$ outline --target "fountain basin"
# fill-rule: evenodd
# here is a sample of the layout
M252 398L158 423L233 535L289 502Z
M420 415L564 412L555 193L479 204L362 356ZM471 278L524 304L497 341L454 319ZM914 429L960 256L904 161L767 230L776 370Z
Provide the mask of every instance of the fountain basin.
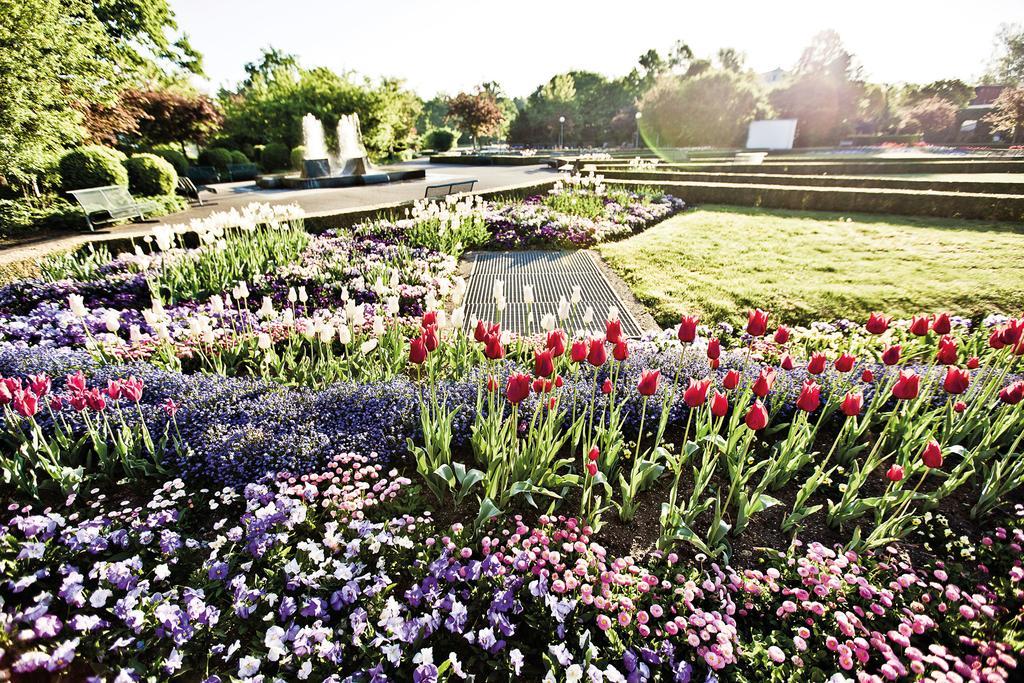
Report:
M302 177L298 174L283 176L278 175L270 176L259 176L256 182L257 186L266 189L313 189L340 188L379 184L409 180L425 179L426 175L426 169L389 170L385 169L379 169L374 172L361 175L337 175L312 178Z

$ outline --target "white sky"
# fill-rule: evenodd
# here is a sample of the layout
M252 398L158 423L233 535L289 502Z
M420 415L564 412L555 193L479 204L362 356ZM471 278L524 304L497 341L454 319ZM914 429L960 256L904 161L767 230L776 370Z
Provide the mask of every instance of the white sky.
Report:
M1001 22L1024 23L1024 0L974 0L968 3L945 0L774 1L608 0L476 0L170 0L180 24L204 56L209 90L235 83L244 76L243 66L270 45L299 56L303 65L355 71L366 76L400 76L423 97L466 90L486 80L498 80L510 95L525 95L556 73L583 68L614 76L626 74L649 47L667 50L677 38L687 42L698 56L711 56L721 47L734 47L746 53L749 65L759 71L791 67L814 33L830 27L838 31L871 80L919 82L956 77L971 81L982 72L992 53L994 36Z

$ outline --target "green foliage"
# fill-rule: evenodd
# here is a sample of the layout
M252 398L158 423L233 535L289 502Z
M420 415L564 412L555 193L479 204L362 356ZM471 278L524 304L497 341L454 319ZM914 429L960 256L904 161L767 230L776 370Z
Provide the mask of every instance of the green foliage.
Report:
M950 137L956 132L953 128L956 121L957 107L946 99L935 97L931 97L920 101L904 114L903 123L904 131L914 133L921 132L930 141L937 141L942 138Z
M231 164L248 164L252 162L242 151L236 150L231 150Z
M292 148L290 155L290 168L294 170L302 170L305 152L305 147L301 145Z
M1002 24L996 39L996 56L986 75L986 81L995 83L1019 85L1024 83L1024 26L1017 24Z
M780 321L801 325L814 320L865 319L871 311L884 310L898 317L909 317L924 310L954 310L971 317L999 311L1015 313L1024 295L1024 286L1013 274L1024 256L1024 236L1003 225L968 221L882 217L859 214L849 218L826 213L705 206L699 210L679 215L625 241L602 244L597 248L662 323L677 323L683 311L708 319L736 321L739 313L754 307L770 308Z
M231 150L221 147L206 148L199 154L198 161L200 166L211 166L222 172L226 172L228 165L232 163Z
M283 143L277 142L273 142L266 145L261 154L261 165L264 171L272 171L283 170L289 168L291 159L288 146Z
M683 147L690 146L715 146L728 147L741 144L749 124L766 106L756 86L748 77L729 71L709 71L699 76L691 78L668 77L657 84L646 95L641 105L644 116L641 122L645 139L657 138L662 145Z
M93 187L113 185L128 185L128 173L125 167L126 156L119 151L106 147L93 145L77 148L65 154L59 161L62 188L66 191Z
M129 188L132 193L140 195L168 195L174 192L177 184L178 176L173 166L167 161L159 156L152 154L138 154L132 156L125 164L128 174Z
M459 136L458 132L448 128L436 128L431 130L424 136L423 147L439 152L443 152L451 150L457 143Z
M20 199L0 199L0 237L13 237L28 234L39 229L78 229L83 221L82 212L74 205L59 197L45 197L39 200L19 198Z
M606 142L624 142L632 139L634 128L633 96L627 80L609 80L599 74L582 70L557 75L535 90L527 99L509 129L510 142L548 146L557 143L560 125L559 118L564 115L564 144L574 146L596 146Z
M189 162L185 155L179 151L173 149L165 148L153 150L153 153L170 163L178 175L182 176L187 174L189 166Z
M222 132L236 144L264 144L270 141L283 142L289 149L302 143L301 118L310 112L324 123L329 148L335 144L335 127L341 114L358 113L367 153L376 158L384 158L416 145L415 123L420 111L420 102L414 94L405 89L400 81L387 78L376 85L366 80L359 82L349 75L340 75L326 68L303 69L293 57L274 51L264 52L262 61L245 66L249 77L236 91L222 92L220 98L225 118ZM281 168L287 167L288 152Z

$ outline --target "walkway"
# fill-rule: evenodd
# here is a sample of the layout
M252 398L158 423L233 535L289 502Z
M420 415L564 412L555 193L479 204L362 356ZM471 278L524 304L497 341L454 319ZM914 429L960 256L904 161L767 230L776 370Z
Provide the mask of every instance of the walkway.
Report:
M521 334L536 334L542 331L541 321L544 314L556 314L560 300L570 301L574 285L581 288L582 299L578 305L571 306L568 319L559 321L558 326L572 333L588 330L602 330L610 307L616 306L625 336L638 337L644 329L631 312L632 306L623 301L597 263L598 256L590 251L515 251L511 252L477 252L473 257L465 305L466 325L477 319L494 322L499 319L493 295L494 280L503 280L507 306L499 318L503 328ZM532 285L535 302L530 308L524 300L524 285ZM586 325L583 319L587 307L593 307L594 320ZM527 324L528 314L532 309L533 325Z
M151 233L154 226L161 223L186 224L194 219L206 217L214 212L239 208L253 202L277 203L297 203L309 214L325 214L352 209L371 207L422 198L427 185L471 178L478 181L474 189L478 191L554 180L556 172L543 166L506 167L500 166L463 166L431 164L425 160L393 165L398 168L426 168L426 179L387 184L345 188L306 190L262 190L250 182L216 184L217 194L203 193L204 205L142 223L132 223L100 229L94 233L75 233L59 232L43 233L0 245L0 266L42 257L55 251L68 250L88 242L114 238L140 237Z

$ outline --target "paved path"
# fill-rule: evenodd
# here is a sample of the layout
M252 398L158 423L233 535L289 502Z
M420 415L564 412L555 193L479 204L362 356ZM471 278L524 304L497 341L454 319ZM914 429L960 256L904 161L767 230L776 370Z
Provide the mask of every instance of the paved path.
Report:
M466 298L466 325L477 319L488 321L499 320L492 291L495 279L503 280L507 306L500 318L503 328L521 334L536 334L542 331L541 320L544 314L556 314L561 298L570 301L574 285L582 289L582 303L570 307L569 318L557 324L571 333L594 329L602 330L609 308L617 307L625 336L638 337L643 329L631 312L632 306L623 301L597 264L598 256L591 251L575 251L528 251L476 252L473 257ZM527 318L531 308L524 302L524 285L532 285L535 301L532 307L533 323L528 325ZM588 305L594 309L594 322L585 325L583 318Z
M542 165L517 167L441 165L420 160L394 165L398 168L426 168L426 179L359 187L305 190L261 190L251 182L226 183L215 185L217 194L203 193L205 205L162 217L157 220L103 228L94 233L45 233L0 245L0 266L41 257L51 252L70 249L86 242L114 238L140 237L151 233L153 226L161 223L186 224L193 219L207 216L214 212L239 208L253 202L278 203L298 203L309 215L382 205L422 198L427 185L472 178L478 181L474 189L478 191L553 180L556 172Z

